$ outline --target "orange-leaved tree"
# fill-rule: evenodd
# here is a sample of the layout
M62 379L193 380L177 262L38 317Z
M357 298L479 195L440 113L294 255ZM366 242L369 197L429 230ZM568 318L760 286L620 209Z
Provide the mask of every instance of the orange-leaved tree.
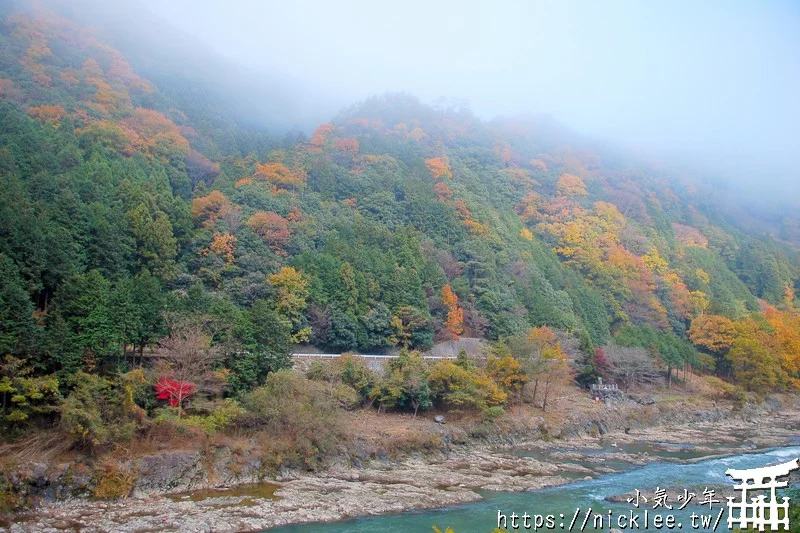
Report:
M195 221L207 227L212 226L220 218L228 214L232 209L232 204L219 190L213 190L206 196L194 199L192 203L192 215Z
M343 153L354 155L358 153L359 149L359 143L357 139L353 138L339 138L334 143L334 147L339 151Z
M212 242L209 244L208 251L213 252L214 254L224 258L228 266L234 263L234 255L236 248L237 237L229 233L220 233L218 232L214 234Z
M67 113L65 109L59 104L54 105L45 105L29 107L27 111L29 115L38 118L43 121L51 123L57 126L59 125L61 120Z
M328 138L333 132L334 128L332 124L322 124L316 129L312 135L311 144L317 147L322 147L325 143Z
M449 200L453 196L453 192L445 182L437 182L433 189L439 201L445 202Z
M557 192L562 195L567 196L587 196L588 194L583 180L580 177L567 173L562 174L557 183Z
M434 157L426 160L426 164L433 175L437 178L443 177L444 178L452 178L452 172L447 163L443 158L439 157Z
M290 242L291 232L287 220L276 213L260 211L251 216L247 221L247 225L254 233L260 237L275 251L280 254L284 254L283 247Z
M443 287L441 295L443 303L447 311L444 327L453 337L458 338L463 332L463 308L458 306L458 297L453 291L450 285L447 284Z
M737 335L735 326L733 321L724 316L708 314L696 317L692 322L688 333L690 341L696 346L698 346L715 355L720 356L727 352L731 347L736 339Z
M253 178L266 181L275 187L294 190L301 187L305 184L305 176L303 173L292 171L280 162L272 163L267 163L255 165L256 169Z

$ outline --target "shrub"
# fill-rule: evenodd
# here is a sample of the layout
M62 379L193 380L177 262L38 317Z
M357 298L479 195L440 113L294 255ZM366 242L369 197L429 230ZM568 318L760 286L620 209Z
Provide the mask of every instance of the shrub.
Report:
M338 363L338 358L333 359L318 359L313 361L307 373L307 377L312 380L333 383L341 382L341 370Z
M58 388L58 380L52 375L32 377L33 369L25 364L23 360L7 355L0 365L0 427L6 435L20 433L26 428L34 417L46 415L50 416L58 411L61 398Z
M333 384L344 384L356 392L362 403L367 403L372 396L373 390L378 383L378 379L364 358L350 354L345 354L340 357L329 360L320 360L314 361L308 373L308 377L313 380L327 382Z
M487 420L494 420L503 416L505 412L503 408L499 406L493 406L486 408L483 412L484 418Z
M93 492L93 497L97 499L117 499L130 496L135 486L137 475L134 470L122 470L117 465L111 464L105 464L95 475L95 486Z
M468 370L449 360L443 360L434 365L427 376L434 399L447 408L458 408L465 407L477 409L481 411L493 406L501 406L506 402L507 396L493 380L486 373L479 369Z
M427 367L417 352L408 352L405 348L398 358L390 360L387 365L385 375L378 385L372 389L371 398L378 401L380 409L388 408L395 409L413 410L415 416L420 409L426 410L432 406L432 398L430 389L427 379Z
M350 354L346 354L337 360L341 369L341 376L342 382L352 388L363 398L368 398L371 391L377 382L377 378L365 359L361 357L354 356Z
M715 389L715 396L718 398L732 401L734 409L739 409L744 406L748 398L746 391L742 387L726 382L715 376L706 376L705 381Z
M74 445L94 451L115 442L133 437L143 421L140 408L134 409L131 399L130 389L120 388L119 384L93 374L78 372L76 376L76 386L63 403L61 410L61 425Z
M233 425L246 413L238 401L230 398L223 401L211 404L207 414L193 414L187 417L181 417L175 409L161 409L156 421L161 424L169 424L181 431L192 430L201 430L208 436Z
M0 513L8 513L24 507L24 498L9 488L0 488Z
M510 355L505 355L501 357L489 356L487 363L486 371L505 392L510 395L519 397L524 386L528 381L528 377L522 370L521 363Z
M350 386L343 384L337 384L332 386L332 391L333 399L336 400L337 404L344 409L348 410L352 410L356 408L361 404L363 400L359 393Z
M792 526L790 531L795 532L797 531L797 524L800 524L800 488L793 487L785 490L783 495L789 498L788 520L790 524L796 524Z
M246 426L263 429L272 436L278 436L288 440L306 467L313 467L318 456L334 449L344 434L341 423L341 410L332 399L331 385L310 380L300 375L284 369L268 375L264 385L243 396L242 402L245 412L239 419Z

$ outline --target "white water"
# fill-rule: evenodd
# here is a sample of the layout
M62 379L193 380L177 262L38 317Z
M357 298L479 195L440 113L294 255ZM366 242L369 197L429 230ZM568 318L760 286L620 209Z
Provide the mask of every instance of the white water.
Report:
M708 486L734 483L724 475L727 468L750 468L771 465L800 457L800 445L784 448L707 460L692 464L681 464L657 462L622 473L603 475L594 479L527 493L506 493L486 492L484 501L436 510L361 518L341 522L299 525L273 529L269 533L395 533L432 532L432 526L436 525L443 530L450 526L458 533L491 533L497 526L498 510L509 517L513 511L516 515L554 514L556 531L569 532L569 523L577 508L582 510L578 522L582 521L587 508L591 507L595 513L613 511L615 521L617 514L637 511L631 504L604 501L607 496L623 494L639 489L648 499L648 504L641 504L638 510L641 516L647 508L651 519L654 512L675 514L676 526L672 531L707 531L701 527L693 530L689 513L712 514L714 519L726 503L723 497L716 497L722 502L711 507L689 504L684 511L676 510L682 502L668 500L675 510L652 509L652 498L655 487L671 487L696 493L695 501L702 500L703 490ZM727 510L724 509L717 531L727 531ZM579 531L579 524L575 523L573 532ZM590 519L585 530L592 530ZM564 528L559 527L564 513ZM639 529L644 529L642 515ZM661 531L671 531L665 527Z

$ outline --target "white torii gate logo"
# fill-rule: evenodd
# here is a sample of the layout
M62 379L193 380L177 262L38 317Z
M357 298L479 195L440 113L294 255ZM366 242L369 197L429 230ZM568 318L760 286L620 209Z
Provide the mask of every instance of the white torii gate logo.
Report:
M788 515L789 497L783 497L779 503L776 494L776 489L786 487L787 481L778 482L777 478L786 476L792 471L800 468L800 460L796 459L788 462L766 467L740 470L734 469L728 469L725 474L742 483L733 486L741 492L741 501L734 501L736 497L728 496L728 528L733 530L734 524L743 529L751 527L763 532L768 525L772 531L789 529L789 519ZM765 491L769 490L769 500L762 494L748 498L748 491ZM733 515L735 510L739 510L738 516Z

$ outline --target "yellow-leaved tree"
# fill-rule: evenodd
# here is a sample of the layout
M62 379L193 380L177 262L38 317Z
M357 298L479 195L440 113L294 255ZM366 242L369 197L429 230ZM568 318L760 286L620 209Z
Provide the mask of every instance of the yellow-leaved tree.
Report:
M292 267L282 267L279 272L268 276L269 284L277 289L277 312L292 324L293 342L304 342L309 339L311 332L311 327L303 327L304 312L307 306L308 290L308 279L299 271Z
M567 358L555 333L547 325L530 329L527 335L518 335L508 340L509 352L520 362L521 368L534 385L531 395L531 402L535 404L540 388L542 393L542 409L546 410L549 396L552 385L565 382L570 378L570 369Z

